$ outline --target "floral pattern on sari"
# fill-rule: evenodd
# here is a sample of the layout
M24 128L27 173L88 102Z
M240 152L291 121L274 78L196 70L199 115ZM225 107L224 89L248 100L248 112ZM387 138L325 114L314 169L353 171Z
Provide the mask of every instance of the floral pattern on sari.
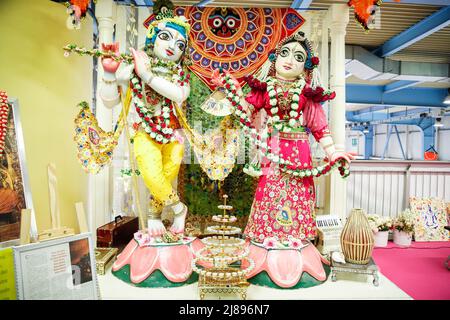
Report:
M300 239L313 238L316 234L316 229L314 208L315 204L315 191L312 177L304 178L296 177L283 173L278 170L277 166L272 165L263 169L265 174L260 177L256 191L245 233L248 237L257 242L263 242L266 237L275 237L280 241L287 241L289 236ZM312 168L312 163L308 139L290 140L280 138L278 141L278 147L279 154L293 162L295 168Z

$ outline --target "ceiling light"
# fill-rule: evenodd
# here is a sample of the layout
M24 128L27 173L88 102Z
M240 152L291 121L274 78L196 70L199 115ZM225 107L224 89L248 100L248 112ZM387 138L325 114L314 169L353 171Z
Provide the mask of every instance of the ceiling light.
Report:
M363 131L363 133L369 133L369 129L368 126L366 126Z

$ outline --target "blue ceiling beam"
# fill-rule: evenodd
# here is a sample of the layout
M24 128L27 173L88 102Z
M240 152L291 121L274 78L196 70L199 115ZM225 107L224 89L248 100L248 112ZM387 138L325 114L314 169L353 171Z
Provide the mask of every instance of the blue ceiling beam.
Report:
M403 121L409 122L408 118L404 120L399 120L398 117L413 116L417 116L418 119L422 113L428 113L430 110L430 108L416 108L414 109L409 109L402 111L387 113L379 113L375 112L369 113L357 113L361 110L355 111L346 111L346 117L347 121L356 122L384 121L385 119L388 123L391 118L393 122L399 123Z
M362 115L355 114L355 111L346 111L346 120L352 122L362 122L381 121L386 120L389 118L389 114L385 113L370 113Z
M400 111L390 113L390 117L397 117L414 115L431 112L430 111L430 108L414 108L416 109Z
M400 90L417 85L417 84L421 83L421 81L401 80L390 83L384 86L384 93L391 93Z
M385 110L390 108L393 106L372 106L367 108L354 111L353 112L354 115L361 115L366 113L370 113Z
M373 51L374 53L381 57L389 56L409 46L435 32L449 25L450 25L450 6L446 6L406 30L395 36Z
M305 10L309 8L312 2L312 0L294 0L291 5L290 8L297 10Z
M431 88L407 88L387 94L385 95L384 86L377 86L354 84L346 84L346 103L363 104L368 104L374 106L400 106L423 107L437 107L442 108L447 106L443 102L448 93L447 89Z

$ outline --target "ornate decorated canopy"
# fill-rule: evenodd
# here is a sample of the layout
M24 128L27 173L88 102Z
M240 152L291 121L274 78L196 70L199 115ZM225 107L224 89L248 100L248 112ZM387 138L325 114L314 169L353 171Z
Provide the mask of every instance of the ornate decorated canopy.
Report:
M250 75L260 68L267 58L270 51L275 48L279 41L295 32L304 22L304 18L293 9L245 8L183 7L175 7L176 15L184 15L189 21L191 25L190 37L191 43L190 53L193 63L189 68L211 88L211 75L213 70L220 67L229 71L242 83L245 76ZM154 18L153 14L143 23L147 27Z

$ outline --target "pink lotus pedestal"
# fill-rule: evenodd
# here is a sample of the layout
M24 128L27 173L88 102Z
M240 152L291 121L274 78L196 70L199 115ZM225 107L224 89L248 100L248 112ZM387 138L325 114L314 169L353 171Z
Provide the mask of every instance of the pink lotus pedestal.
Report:
M326 280L330 270L329 266L330 264L319 252L313 244L309 243L305 246L299 249L281 248L272 248L268 249L259 244L249 243L249 256L255 263L255 267L247 276L248 281L253 284L278 288L287 288L291 289L311 287L322 283ZM243 267L246 267L247 263L243 263Z
M141 245L134 238L118 256L112 267L112 273L120 279L130 284L142 287L170 287L179 286L192 283L197 281L197 274L193 274L192 265L192 261L195 256L195 252L199 251L204 245L198 238L185 238L178 243L172 244L166 244L156 243Z

